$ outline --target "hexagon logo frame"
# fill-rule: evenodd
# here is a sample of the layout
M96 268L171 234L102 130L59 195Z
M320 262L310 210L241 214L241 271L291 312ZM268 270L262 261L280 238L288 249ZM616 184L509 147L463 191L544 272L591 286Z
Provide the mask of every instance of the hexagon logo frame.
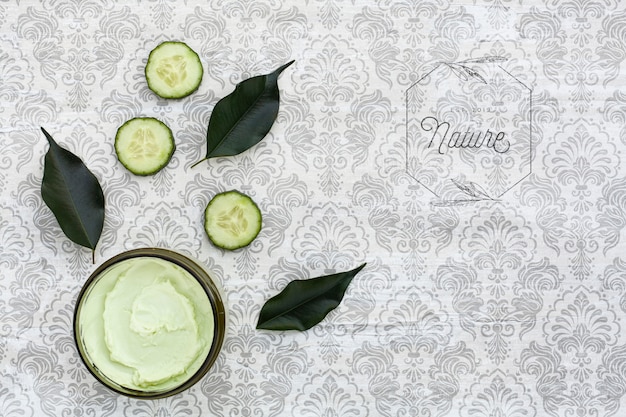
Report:
M532 173L533 146L532 139L532 89L502 65L507 59L497 56L486 57L451 63L438 63L406 90L406 169L408 174L440 200L434 204L446 206L483 201L497 201Z

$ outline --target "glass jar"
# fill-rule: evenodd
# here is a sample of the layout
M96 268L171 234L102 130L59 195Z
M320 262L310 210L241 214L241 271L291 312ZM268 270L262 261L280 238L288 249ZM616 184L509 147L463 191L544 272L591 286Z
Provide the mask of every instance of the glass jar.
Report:
M143 248L123 252L106 261L92 273L79 293L74 313L74 339L82 360L93 375L103 384L114 391L129 397L155 399L177 394L193 386L207 373L218 357L226 333L226 311L221 289L208 271L197 262L178 252L160 248Z

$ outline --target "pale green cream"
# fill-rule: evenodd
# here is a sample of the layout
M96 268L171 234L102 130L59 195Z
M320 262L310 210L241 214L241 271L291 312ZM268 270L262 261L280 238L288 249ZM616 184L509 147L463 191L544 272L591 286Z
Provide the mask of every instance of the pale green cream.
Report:
M97 281L86 294L79 313L80 333L87 355L93 364L100 372L119 385L132 389L144 391L162 391L176 387L193 375L201 366L210 350L214 334L214 321L211 303L203 288L191 274L174 263L156 257L138 257L121 261L103 272Z

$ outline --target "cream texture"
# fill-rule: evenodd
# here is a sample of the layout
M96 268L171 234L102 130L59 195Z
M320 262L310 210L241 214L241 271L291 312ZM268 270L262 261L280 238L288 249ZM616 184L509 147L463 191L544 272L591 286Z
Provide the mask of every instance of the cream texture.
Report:
M80 333L88 358L100 372L119 385L135 390L155 392L174 388L192 376L201 366L210 350L214 332L213 310L204 289L190 273L175 264L159 258L146 256L124 260L105 270L86 294L79 313Z

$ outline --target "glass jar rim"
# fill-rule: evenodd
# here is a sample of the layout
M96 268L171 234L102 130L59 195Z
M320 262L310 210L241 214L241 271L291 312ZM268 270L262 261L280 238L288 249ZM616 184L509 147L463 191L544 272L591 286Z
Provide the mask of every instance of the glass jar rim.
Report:
M92 375L100 382L108 388L118 393L129 397L147 399L158 399L177 394L189 388L199 381L209 370L216 361L224 341L226 330L226 311L224 298L219 283L212 278L214 274L201 265L199 261L177 251L170 249L151 247L127 250L110 258L98 266L90 275L82 287L78 295L73 314L73 329L74 341L81 359ZM215 331L210 349L204 361L198 370L190 377L175 387L160 391L143 391L121 386L99 371L97 367L88 359L88 355L80 335L80 313L85 296L101 276L114 265L129 259L151 257L161 259L172 263L182 268L195 278L204 290L209 300L213 313L214 327Z

